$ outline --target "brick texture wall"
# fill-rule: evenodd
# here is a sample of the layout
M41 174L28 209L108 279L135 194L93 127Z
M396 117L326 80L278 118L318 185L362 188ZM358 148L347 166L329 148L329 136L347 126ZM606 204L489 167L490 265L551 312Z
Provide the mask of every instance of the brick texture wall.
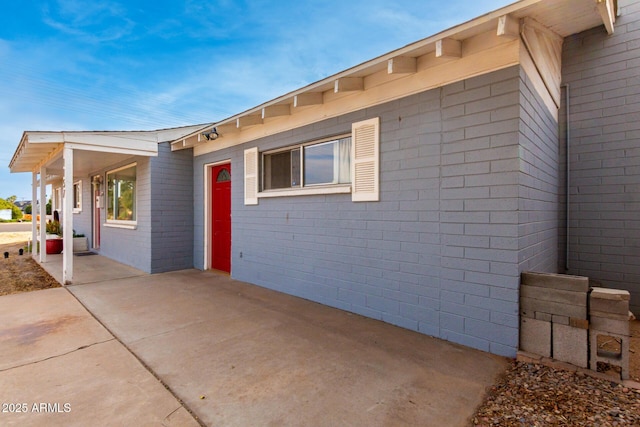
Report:
M193 236L193 153L191 149L171 152L170 143L159 143L158 148L158 157L151 158L151 241L151 261L150 272L155 273L189 268L193 268L193 245L191 237Z
M620 1L621 11L613 35L608 36L602 26L565 39L563 56L563 81L570 86L570 132L572 136L570 148L570 186L569 273L591 277L605 286L628 290L631 294L631 309L640 312L640 134L640 1Z
M546 209L553 209L557 199L557 145L551 141L557 135L550 117L537 111L541 106L519 67L510 68L256 141L248 144L195 158L195 214L194 250L196 267L203 268L203 201L203 164L224 159L232 159L233 277L497 354L514 356L518 345L518 297L519 273L524 267L556 272L557 223ZM243 206L243 149L258 146L261 151L349 132L353 122L373 117L381 118L381 194L379 202L353 203L350 195L305 196L261 199L258 206Z

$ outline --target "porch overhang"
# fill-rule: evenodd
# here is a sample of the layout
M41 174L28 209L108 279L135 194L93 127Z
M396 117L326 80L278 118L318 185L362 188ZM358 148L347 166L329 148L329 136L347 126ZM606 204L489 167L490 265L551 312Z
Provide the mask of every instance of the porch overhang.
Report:
M60 132L35 131L25 131L9 165L11 173L28 172L38 172L40 168L62 157L63 148L106 154L136 156L158 156L158 139L153 133L139 132Z
M46 217L46 184L58 181L62 181L62 212L67 213L73 212L73 183L76 176L84 176L125 158L136 156L152 157L158 155L158 132L65 132L25 131L9 165L11 173L32 172L32 201L37 202L39 193L40 207L39 214L43 224ZM73 251L68 249L63 252L62 263L62 284L70 284L73 280ZM32 241L40 241L39 259L41 263L46 261L46 228L41 226L38 234L36 221L32 221ZM73 230L73 214L64 214L62 224L63 230ZM73 248L73 233L63 233L63 247Z

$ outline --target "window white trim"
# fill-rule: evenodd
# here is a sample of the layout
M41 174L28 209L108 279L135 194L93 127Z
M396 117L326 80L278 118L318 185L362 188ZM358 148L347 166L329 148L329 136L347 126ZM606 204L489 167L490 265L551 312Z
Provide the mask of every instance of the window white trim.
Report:
M138 211L138 202L137 198L138 194L138 181L137 177L138 173L137 166L137 162L135 162L110 170L106 171L105 175L106 179L106 194L105 196L107 201L105 204L105 226L110 226L116 228L120 228L135 229L137 225ZM134 206L135 220L126 220L108 219L110 205L111 201L109 198L109 174L113 174L113 173L136 166L136 178L134 190L134 198L133 202Z
M379 182L380 166L379 162L380 126L380 117L353 123L351 134L344 134L306 142L261 152L255 147L244 150L244 179L245 205L257 205L260 198L269 198L315 195L342 194L352 194L352 201L356 202L367 201L379 201ZM351 137L351 151L350 155L351 173L351 183L304 185L304 162L301 158L300 170L301 178L301 186L263 190L260 191L258 183L260 175L264 174L264 165L260 168L260 163L264 162L264 156L281 152L300 150L302 158L304 154L304 147L341 139Z
M107 222L103 224L105 227L112 228L129 229L133 230L137 229L137 224L136 222L117 220L109 220L113 222Z
M54 190L54 196L52 202L52 213L55 209L59 212L63 211L62 210L62 187L56 187Z
M352 138L352 134L346 133L309 141L265 151L258 153L261 168L260 172L262 184L259 188L258 197L262 197L262 194L269 193L276 191L281 192L288 192L293 191L297 196L299 191L315 187L343 186L352 184L349 182L339 182L339 177L334 178L337 182L333 183L327 182L311 183L307 183L307 176L306 172L307 164L307 150L315 147L319 147L325 144L340 142L345 139ZM297 164L299 175L296 186L265 189L267 177L267 168L265 164L266 157L272 155L280 153L292 153L298 150L299 161ZM329 193L321 192L317 194L327 194ZM293 170L293 157L292 159L292 172ZM308 192L305 194L313 194Z
M81 213L82 211L82 180L78 180L73 183L74 199L73 197L74 202L73 213ZM76 199L76 187L78 188L78 192L77 193L78 197Z
M328 194L347 194L352 192L351 184L333 184L324 186L316 185L302 188L282 189L266 190L258 193L258 198L269 198L291 196L319 195Z

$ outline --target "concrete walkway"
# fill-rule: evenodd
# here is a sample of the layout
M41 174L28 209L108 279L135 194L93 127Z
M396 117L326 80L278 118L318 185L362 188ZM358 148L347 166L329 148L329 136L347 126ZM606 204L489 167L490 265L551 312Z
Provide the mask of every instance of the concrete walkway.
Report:
M91 316L66 289L58 288L0 297L0 414L0 426L55 426L127 425L199 426L179 402L131 353Z
M50 418L0 413L0 425L27 425L34 420L46 420L46 425L170 425L245 426L250 425L365 426L466 426L487 389L507 367L508 360L339 310L230 279L226 275L190 270L154 275L113 267L112 262L99 256L74 258L75 269L82 272L67 289L56 289L0 298L0 397L3 402L71 402L72 412ZM56 328L42 327L33 340L28 328L53 322ZM108 330L103 329L72 297L76 297ZM48 261L43 267L51 271L57 264ZM153 376L157 376L168 388L164 388ZM133 352L152 374L129 351Z
M131 277L142 276L146 276L147 273L129 266L122 264L100 255L80 256L74 255L74 271L72 284L83 284L95 282L101 282ZM58 282L62 284L62 277L63 265L62 254L47 254L46 261L40 265Z
M219 274L191 270L74 286L68 288L171 389L204 424L213 426L282 425L335 426L441 425L454 426L467 425L485 390L508 365L504 359L304 300L236 281Z

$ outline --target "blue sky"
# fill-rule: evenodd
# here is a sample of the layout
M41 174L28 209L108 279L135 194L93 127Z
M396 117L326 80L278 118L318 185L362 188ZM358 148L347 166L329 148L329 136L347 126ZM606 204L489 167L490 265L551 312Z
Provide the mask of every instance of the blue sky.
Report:
M133 0L30 0L26 1L4 1L0 7L0 198L16 195L19 200L31 198L31 175L26 173L10 174L8 165L24 130L146 130L218 121L308 84L511 3L507 0L398 0L306 0L302 1L162 0L147 1Z

